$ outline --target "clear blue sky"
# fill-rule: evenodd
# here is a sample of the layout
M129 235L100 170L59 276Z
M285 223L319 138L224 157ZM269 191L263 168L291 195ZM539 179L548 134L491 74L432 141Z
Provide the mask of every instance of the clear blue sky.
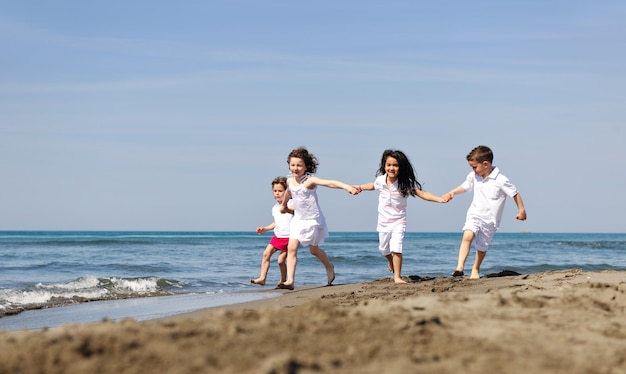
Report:
M626 3L622 1L221 1L58 1L5 1L0 4L0 230L253 230L272 221L271 179L288 172L286 157L290 150L303 144L320 159L318 177L354 184L372 181L383 149L396 148L408 154L426 190L440 195L460 184L470 170L464 157L475 145L484 144L494 149L495 163L519 188L527 207L528 221L516 221L514 200L508 200L501 232L626 232ZM370 191L354 197L344 191L321 188L318 194L331 231L375 231L377 194ZM472 194L463 194L445 206L412 198L408 207L408 231L460 231Z

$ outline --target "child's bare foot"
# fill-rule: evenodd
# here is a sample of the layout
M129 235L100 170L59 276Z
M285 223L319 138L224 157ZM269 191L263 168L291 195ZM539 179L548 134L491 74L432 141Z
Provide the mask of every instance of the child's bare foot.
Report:
M397 284L406 284L408 283L401 278L394 278L394 283Z
M461 270L455 269L452 274L452 277L460 277L464 276L464 272Z
M292 290L294 289L294 285L293 284L289 284L284 283L280 284L275 288L279 289L283 289Z
M275 289L281 289L281 285L282 287L286 281L282 281L282 280L276 285Z
M265 280L260 278L258 278L254 280L250 280L250 282L251 284L255 284L264 286L265 284Z
M332 264L331 263L330 273L327 268L326 270L327 272L328 281L327 285L330 287L335 279L334 265Z
M391 273L395 272L394 271L393 263L391 262L389 262L388 265L388 271Z
M392 273L394 273L393 257L390 253L389 255L386 255L385 257L388 261L388 271Z
M470 279L479 279L480 277L479 271L473 269L471 274Z

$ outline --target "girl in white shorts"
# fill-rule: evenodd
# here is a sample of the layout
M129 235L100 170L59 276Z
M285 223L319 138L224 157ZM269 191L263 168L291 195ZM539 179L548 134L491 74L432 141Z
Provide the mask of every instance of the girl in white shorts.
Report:
M427 201L443 203L449 201L429 192L423 191L421 185L417 180L413 167L408 158L401 150L384 150L379 167L376 173L377 177L375 181L357 186L359 192L365 190L378 190L379 194L377 230L379 234L379 249L382 255L388 259L388 270L394 274L394 283L399 284L407 283L401 278L402 262L402 249L403 240L406 229L406 209L408 196L416 196Z

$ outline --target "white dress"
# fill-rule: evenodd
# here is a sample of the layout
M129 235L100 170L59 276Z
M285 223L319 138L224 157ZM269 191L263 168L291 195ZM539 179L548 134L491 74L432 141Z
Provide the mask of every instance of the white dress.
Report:
M308 189L302 184L295 186L290 184L289 188L294 206L294 216L291 223L290 239L296 239L304 246L308 246L312 245L317 246L323 244L325 238L329 237L328 229L326 223L325 218L320 208L316 192L317 186L312 189Z

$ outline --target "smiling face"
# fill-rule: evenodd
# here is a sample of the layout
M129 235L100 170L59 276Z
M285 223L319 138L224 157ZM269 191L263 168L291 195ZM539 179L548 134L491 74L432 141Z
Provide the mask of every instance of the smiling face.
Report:
M397 181L399 170L399 163L397 159L393 157L390 156L386 158L385 163L385 167L384 165L386 176L387 174L387 181L391 183L395 182L396 179Z
M306 165L303 159L296 157L291 157L289 161L289 169L292 175L297 179L301 177L306 173L307 169Z

